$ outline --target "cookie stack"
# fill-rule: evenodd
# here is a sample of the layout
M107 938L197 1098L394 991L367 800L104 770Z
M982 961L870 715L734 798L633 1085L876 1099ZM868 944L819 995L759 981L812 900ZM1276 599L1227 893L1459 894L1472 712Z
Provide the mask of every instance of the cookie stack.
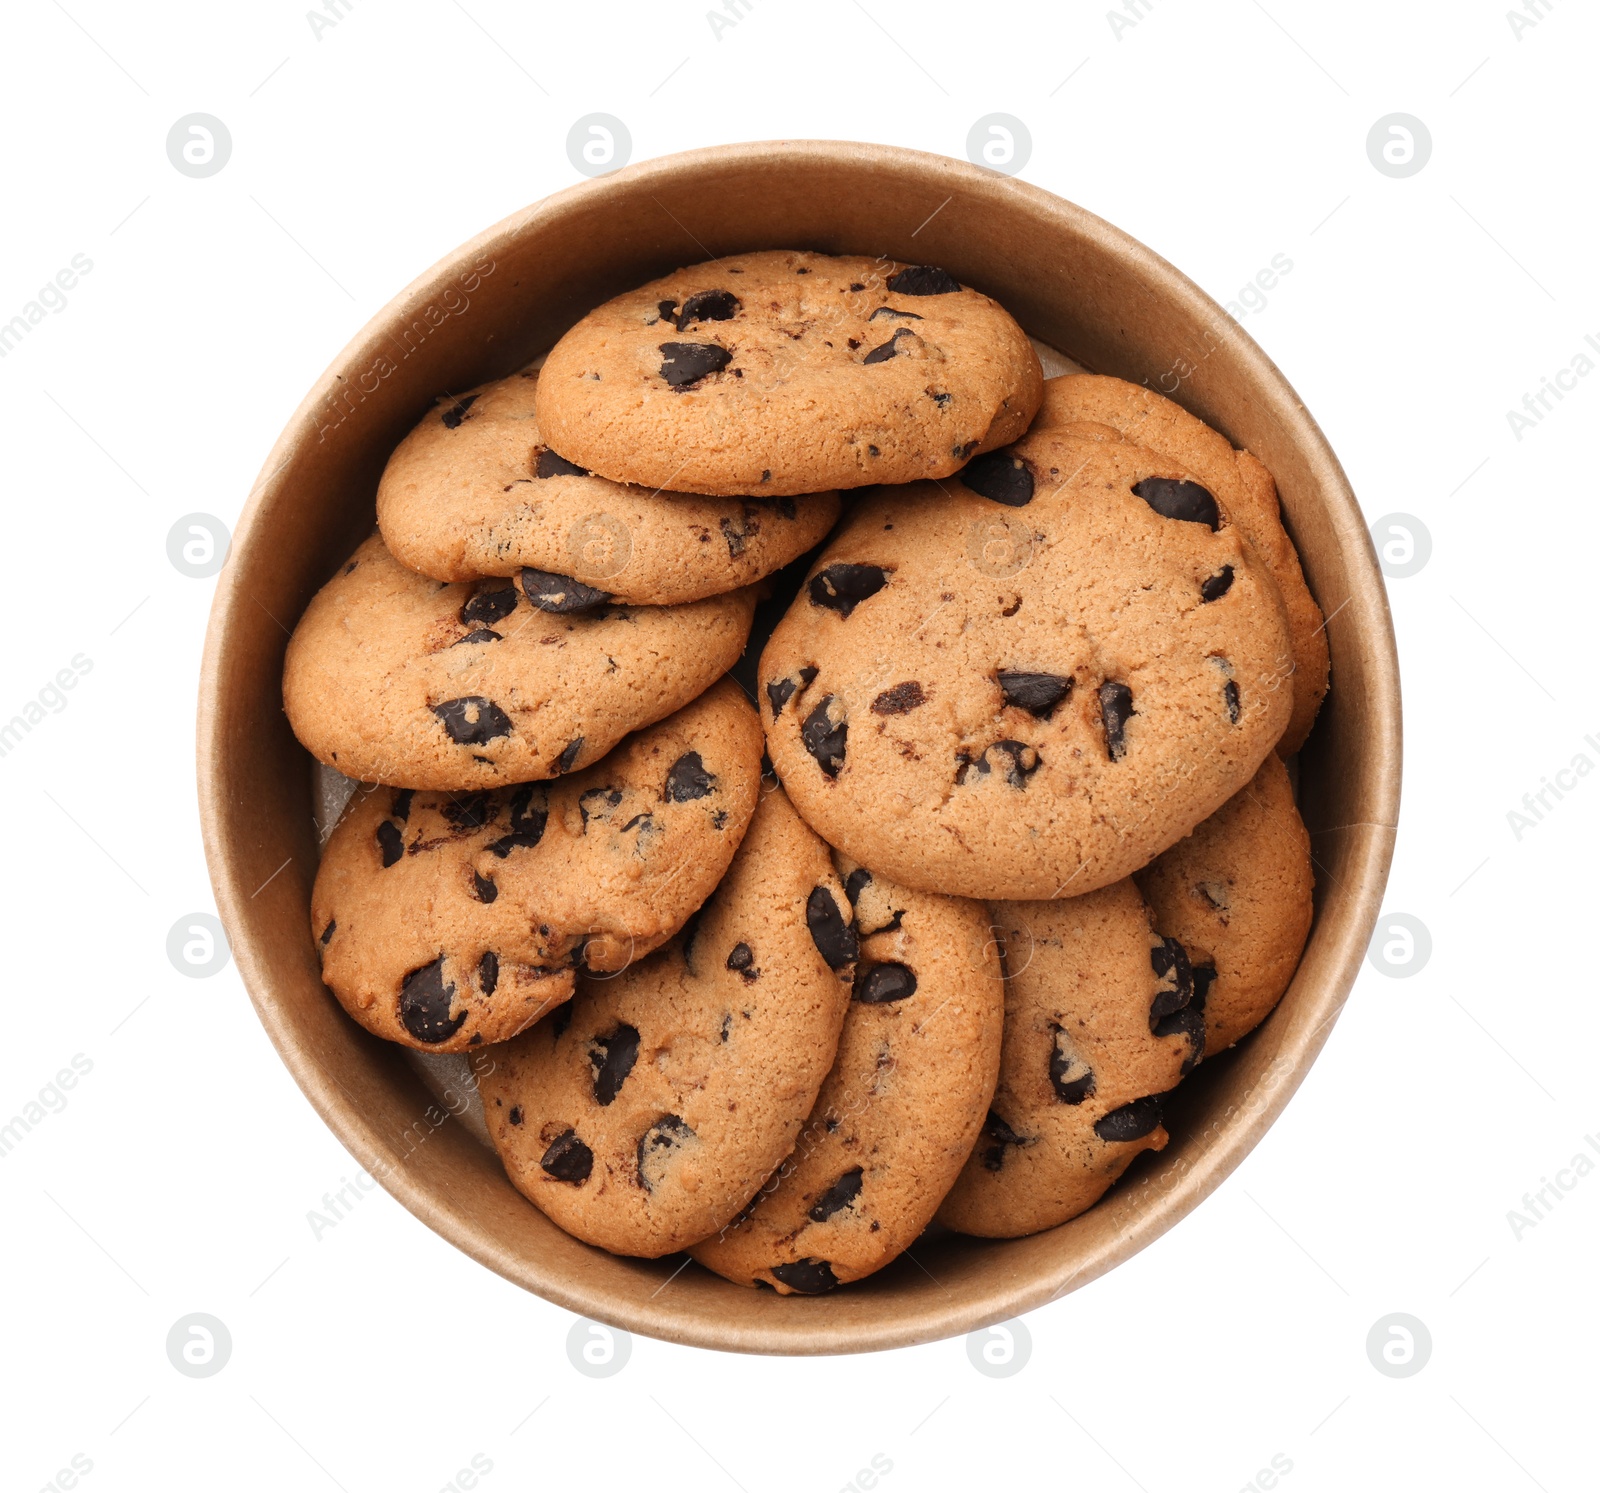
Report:
M471 1052L491 1138L515 1186L572 1235L617 1253L651 1257L682 1251L732 1281L809 1294L872 1274L933 1226L1009 1238L1060 1224L1092 1205L1140 1152L1165 1145L1161 1095L1265 1018L1291 979L1312 920L1310 849L1284 761L1305 741L1328 683L1322 627L1262 464L1150 389L1087 374L1045 380L1033 344L999 304L934 266L776 250L694 265L605 303L570 329L538 368L439 401L391 457L377 491L378 527L310 603L287 649L284 706L307 750L356 783L314 883L310 930L331 993L368 1032L428 1053Z

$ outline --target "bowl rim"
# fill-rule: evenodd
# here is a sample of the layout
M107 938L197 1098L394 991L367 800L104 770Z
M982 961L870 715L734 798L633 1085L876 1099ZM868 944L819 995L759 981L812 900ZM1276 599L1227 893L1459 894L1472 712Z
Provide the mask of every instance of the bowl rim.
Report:
M289 1012L275 999L261 937L246 915L251 894L226 848L222 680L227 622L244 600L242 569L231 561L266 540L261 517L336 389L367 359L381 330L476 258L612 185L681 177L685 170L751 163L850 163L932 179L964 175L993 184L997 174L933 153L860 141L778 140L715 146L655 157L549 195L507 216L448 252L383 305L336 355L291 415L246 497L212 601L200 674L196 742L201 829L216 905L256 1014L286 1067L327 1127L406 1209L478 1262L545 1299L597 1321L675 1342L723 1350L785 1354L873 1351L943 1338L1012 1318L1091 1281L1146 1246L1186 1216L1236 1168L1280 1114L1318 1056L1359 972L1385 889L1399 809L1401 708L1397 650L1381 572L1358 502L1330 444L1282 372L1220 305L1171 264L1127 233L1052 192L1008 177L1003 186L1128 262L1163 296L1205 325L1230 322L1230 350L1253 385L1269 392L1272 416L1315 475L1323 506L1339 534L1354 617L1379 687L1364 707L1361 801L1371 806L1369 818L1325 830L1358 837L1359 884L1342 896L1316 994L1280 1045L1281 1055L1247 1104L1223 1120L1195 1166L1167 1190L1160 1206L1146 1209L1074 1268L1034 1268L1022 1278L1002 1270L979 1302L925 1306L906 1318L869 1325L778 1318L765 1331L688 1315L651 1303L619 1305L613 1293L514 1255L438 1195L434 1183L386 1160L386 1148L349 1093L305 1045Z

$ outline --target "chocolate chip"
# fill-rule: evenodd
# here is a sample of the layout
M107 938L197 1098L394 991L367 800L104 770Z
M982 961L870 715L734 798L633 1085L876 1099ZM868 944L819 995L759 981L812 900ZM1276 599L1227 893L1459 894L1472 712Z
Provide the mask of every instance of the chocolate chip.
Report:
M473 870L473 887L476 898L484 904L492 903L498 895L498 885L491 878L487 878Z
M468 831L480 828L492 822L498 813L498 805L493 796L485 792L451 797L440 805L440 813L456 830Z
M330 919L323 931L320 937L320 943L324 948L328 945L336 929L336 920Z
M1069 696L1074 684L1073 677L1011 670L998 671L997 679L1006 703L1024 709L1037 718L1048 718L1058 705Z
M475 394L464 397L458 401L449 409L442 413L441 418L445 426L450 429L458 428L478 396Z
M778 717L783 707L793 695L797 688L809 685L817 676L818 670L810 665L797 670L798 685L794 679L782 679L768 684L767 692L774 719Z
M1161 1124L1162 1110L1160 1097L1152 1095L1140 1098L1111 1111L1095 1123L1094 1128L1097 1137L1109 1142L1127 1142L1139 1139L1149 1134Z
M392 801L391 810L391 817L399 821L404 822L408 820L414 796L414 789L404 789L396 792Z
M826 887L816 886L809 895L806 908L806 921L817 949L831 969L838 970L854 962L859 955L859 941L855 930L845 921L831 892Z
M895 331L889 340L868 352L863 359L863 365L871 365L886 362L899 354L898 341L904 336L913 335L909 329L902 328Z
M726 1044L729 1038L732 1020L731 1013L725 1013L720 1026L719 1039L721 1043Z
M1070 1105L1080 1104L1095 1092L1096 1082L1094 1073L1069 1045L1062 1029L1056 1025L1054 1043L1049 1061L1049 1077L1058 1101ZM1081 1072L1073 1075L1073 1068L1082 1068Z
M672 299L663 299L658 302L658 317L660 321L675 322L677 307L677 302Z
M1188 1006L1193 994L1193 977L1190 962L1183 945L1177 939L1165 938L1150 950L1151 968L1164 987L1154 996L1149 1013L1151 1029L1154 1033L1159 1020Z
M958 785L964 784L971 772L980 777L987 777L996 765L1003 763L1006 781L1013 788L1024 789L1032 775L1042 766L1042 760L1034 747L1020 741L1004 740L992 744L975 760L963 754L958 754L958 766L955 780Z
M516 609L518 599L515 587L509 580L483 581L460 609L459 618L464 625L476 627L489 627L509 615Z
M746 942L738 942L730 952L726 962L726 969L738 972L749 982L759 977L759 970L753 966L753 952Z
M513 848L537 846L544 832L549 813L542 800L542 792L533 785L524 785L513 791L510 807L509 832L486 847L499 858L505 858ZM533 803L536 796L540 797L541 802Z
M847 897L853 907L857 905L861 893L872 881L871 873L864 868L858 868L851 872L845 883L845 888Z
M663 796L665 801L683 803L703 798L714 791L718 780L715 775L705 770L700 753L691 751L678 758L667 774Z
M1192 481L1152 477L1134 484L1131 490L1161 516L1177 520L1202 523L1214 531L1218 528L1220 520L1219 510L1214 497L1206 488Z
M1152 1035L1163 1037L1183 1035L1189 1043L1189 1050L1180 1067L1180 1074L1188 1074L1204 1054L1206 1030L1204 1015L1191 1005L1164 1017L1152 1024Z
M916 681L905 681L880 693L873 701L870 707L872 712L881 716L903 715L923 705L927 697L920 683Z
M824 697L801 725L801 745L814 758L825 775L835 778L844 765L849 722L841 721L836 725L829 720L828 709L834 697L830 695Z
M586 476L590 474L583 468L571 462L547 447L542 447L538 450L535 462L535 476L540 479L547 479L560 475Z
M1206 579L1200 587L1202 601L1208 603L1219 599L1229 591L1234 578L1234 571L1232 565L1224 565L1220 571Z
M543 1170L555 1180L575 1184L583 1184L592 1172L593 1154L590 1148L578 1138L575 1131L570 1129L556 1138L545 1152L540 1163Z
M837 1213L851 1206L859 1196L862 1187L863 1167L857 1166L845 1172L825 1189L808 1213L810 1220L816 1222L824 1222Z
M941 409L947 407L951 401L952 395L947 392L940 392L929 389L925 391L935 402Z
M1024 1145L1024 1140L992 1109L988 1114L982 1127L980 1156L984 1168L996 1173L1002 1168L1006 1148Z
M726 367L731 360L732 353L717 344L670 342L659 345L659 350L664 356L659 375L673 388L685 388Z
M513 1105L509 1111L507 1117L510 1124L516 1126L520 1126L523 1122L523 1112L520 1106Z
M608 1035L595 1037L589 1055L593 1073L593 1093L597 1103L605 1107L613 1102L636 1063L641 1035L633 1025L621 1023Z
M1103 731L1109 758L1112 762L1120 761L1126 753L1125 728L1127 720L1134 714L1131 689L1125 683L1108 681L1099 686L1099 698Z
M621 790L607 787L588 790L581 795L579 801L581 832L586 833L589 819L607 816L610 812L620 805L623 796Z
M467 1013L465 1009L452 1018L450 1012L455 986L453 982L446 982L443 968L445 956L441 956L431 963L408 973L402 981L399 1004L399 1016L406 1030L420 1042L439 1043L448 1040L466 1020Z
M1035 483L1032 471L1027 463L1005 451L995 451L979 456L962 469L960 476L963 485L981 496L1006 506L1018 507L1027 505L1035 495Z
M728 546L730 558L738 558L744 551L749 530L739 530L729 518L724 517L719 520L720 530Z
M961 284L945 270L931 265L915 265L901 270L889 279L886 286L891 292L916 296L940 295L961 291Z
M685 301L676 321L677 330L682 332L694 321L724 321L732 319L742 307L740 302L730 291L715 289L695 293Z
M478 644L501 640L502 635L488 628L478 628L460 638L453 646L459 646L463 644Z
M868 321L877 321L881 319L908 320L919 320L924 319L921 315L884 305L877 308L868 317Z
M863 1004L873 1005L897 1002L913 995L917 987L917 980L913 971L904 964L892 962L858 966L852 990L852 999Z
M794 1291L804 1294L820 1294L836 1287L839 1283L829 1262L809 1257L799 1261L771 1266L771 1274L779 1281Z
M808 596L813 605L837 611L842 618L848 618L859 603L874 595L888 583L888 573L880 566L839 562L829 566L811 578L808 584Z
M678 1115L666 1114L659 1119L640 1137L636 1151L636 1164L639 1183L647 1191L653 1191L677 1151L697 1139L696 1133Z
M611 599L609 594L566 576L525 567L521 570L520 578L523 589L531 603L540 610L556 614L567 614L588 610L606 603Z
M401 829L390 820L386 820L377 825L376 838L381 851L382 867L387 868L397 863L403 857L403 842Z
M558 775L571 771L583 747L585 738L581 736L568 744L563 750L557 760L557 771Z
M510 719L500 707L484 697L470 696L441 702L429 708L443 724L452 742L459 744L482 745L511 733L512 725Z
M499 971L498 955L491 951L485 951L479 962L478 972L480 988L485 996L493 995L498 983Z
M1240 696L1237 682L1230 680L1225 683L1223 692L1225 705L1230 723L1237 723L1240 715Z
M1190 1003L1190 1008L1203 1013L1211 985L1218 975L1214 964L1206 963L1192 965L1193 994Z

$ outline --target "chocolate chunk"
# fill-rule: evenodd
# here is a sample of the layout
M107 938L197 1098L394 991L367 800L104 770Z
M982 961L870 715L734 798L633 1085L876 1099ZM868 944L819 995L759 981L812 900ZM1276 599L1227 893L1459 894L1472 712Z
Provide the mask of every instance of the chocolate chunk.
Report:
M483 876L474 869L473 874L473 887L476 898L484 904L492 903L498 895L498 888L494 880Z
M849 723L843 720L836 725L829 720L828 709L834 698L829 695L823 698L803 723L801 730L801 742L806 751L816 760L823 773L830 777L836 777L844 764Z
M640 1138L636 1150L636 1166L639 1183L648 1193L661 1181L666 1169L677 1152L697 1139L696 1133L679 1116L668 1114L658 1119Z
M917 296L941 295L961 291L961 284L944 269L929 265L915 265L901 270L889 279L886 286L890 292Z
M872 713L882 716L903 715L923 705L927 697L920 683L916 681L905 681L880 693L873 701L870 707Z
M798 688L809 685L817 676L818 670L812 666L806 666L797 671L798 685L794 679L782 679L768 684L767 692L774 719L778 717L782 709Z
M556 614L568 614L591 609L606 603L611 599L609 594L566 576L525 567L521 570L520 578L523 589L531 603L540 610Z
M852 999L861 1003L871 1005L893 1003L909 997L916 992L917 980L913 971L904 964L892 962L858 966L852 990Z
M1120 761L1126 752L1125 729L1127 719L1134 714L1131 689L1125 683L1107 680L1099 689L1102 724L1108 755L1112 762Z
M812 604L837 611L842 618L848 618L859 603L874 595L888 583L888 572L875 565L838 562L829 566L810 579L807 593Z
M1238 686L1235 681L1230 680L1225 683L1223 691L1225 705L1230 723L1237 723L1240 715L1240 695Z
M641 1035L633 1025L621 1023L608 1035L595 1037L589 1055L593 1073L593 1093L597 1103L605 1107L613 1102L636 1063Z
M749 982L759 977L759 970L753 966L753 952L747 943L739 942L731 949L726 962L726 969L738 972Z
M1177 520L1202 523L1214 531L1218 528L1220 520L1219 510L1214 497L1206 488L1193 481L1151 477L1134 484L1131 490L1161 516Z
M868 321L877 321L883 319L906 320L919 320L924 319L920 314L909 312L885 305L877 308L868 317Z
M859 940L853 927L845 921L831 892L826 887L816 886L809 895L806 908L806 921L817 949L831 969L838 970L854 962L859 954Z
M1072 1106L1081 1103L1095 1092L1096 1083L1094 1071L1089 1068L1071 1047L1060 1027L1056 1026L1054 1043L1049 1061L1049 1077L1058 1101ZM1081 1068L1081 1072L1073 1073L1074 1068Z
M440 805L440 814L458 831L468 831L480 828L492 822L498 813L498 805L493 796L485 791L451 797Z
M888 341L869 351L863 359L863 365L869 365L883 363L896 356L899 350L898 343L901 337L911 335L910 329L901 328L896 330Z
M717 776L705 770L700 753L692 751L680 757L671 767L666 778L663 796L665 801L682 803L700 799L716 790Z
M429 707L443 725L452 742L459 744L482 745L512 733L511 720L499 706L482 696L469 696L441 702Z
M408 820L414 796L414 789L404 789L396 792L393 799L391 809L391 817L399 821L404 822Z
M1234 571L1232 565L1224 565L1220 571L1206 579L1200 586L1202 601L1208 603L1219 599L1227 593L1231 587L1234 577Z
M331 919L324 929L320 937L320 943L324 948L328 945L336 929L336 920Z
M742 307L740 302L730 291L715 289L695 293L688 297L676 319L677 330L682 332L695 321L724 321L732 319Z
M445 980L443 967L445 956L441 956L431 963L408 973L402 981L399 1003L399 1016L406 1030L420 1042L439 1043L448 1040L464 1023L468 1012L464 1009L452 1018L450 1011L456 985Z
M513 848L535 846L540 842L548 820L548 811L543 802L543 793L534 785L523 785L513 791L510 807L509 832L486 847L499 858L505 858ZM534 802L536 795L540 801Z
M1151 1029L1154 1033L1159 1020L1188 1006L1193 994L1193 977L1190 962L1183 945L1177 939L1165 938L1150 949L1150 961L1153 972L1163 984L1152 1001L1149 1014Z
M1028 504L1036 494L1033 472L1026 462L1006 451L987 452L970 462L959 473L963 485L982 496L1005 506L1019 507Z
M816 1222L824 1222L837 1213L851 1206L860 1194L862 1186L863 1167L857 1166L846 1171L823 1192L807 1214L810 1220Z
M479 644L502 639L502 635L488 628L478 628L460 638L453 646L459 646L463 644Z
M543 1170L555 1180L576 1184L583 1184L590 1175L593 1163L593 1154L590 1148L578 1138L575 1131L570 1129L558 1136L545 1152L540 1163Z
M982 1128L980 1143L980 1153L983 1166L993 1172L998 1172L1003 1165L1006 1148L1024 1145L1024 1140L992 1109L988 1114Z
M445 426L450 429L458 428L478 396L475 394L466 396L457 401L452 407L442 413L441 418Z
M839 1283L829 1262L809 1257L796 1262L779 1264L771 1267L771 1273L776 1279L796 1292L804 1294L821 1294L836 1287Z
M516 608L518 599L515 587L510 581L496 580L482 582L460 609L459 618L464 625L476 627L489 627L511 614Z
M1074 677L1010 670L998 671L997 679L1006 703L1024 709L1037 718L1048 718L1058 705L1069 696L1074 684Z
M1020 741L1002 740L987 747L975 761L963 755L958 755L957 785L965 784L970 772L980 777L987 777L996 765L1003 765L1006 781L1012 788L1025 789L1031 776L1042 766L1042 760L1034 747Z
M731 360L732 353L717 344L670 342L659 345L659 350L664 356L659 375L673 388L689 387L701 379L726 367Z
M1149 1134L1160 1125L1162 1117L1161 1097L1152 1095L1140 1098L1111 1111L1095 1123L1094 1128L1097 1137L1109 1142L1127 1142L1139 1139Z
M845 888L847 897L853 907L857 905L861 893L872 881L871 873L864 868L858 868L851 872L845 883Z
M675 322L677 311L677 304L675 300L669 299L658 300L658 319L667 322Z
M480 988L485 996L492 996L498 984L499 970L498 956L493 951L485 951L479 962L478 972Z
M1218 975L1214 964L1206 963L1192 965L1193 994L1190 1003L1190 1009L1203 1012L1211 985Z
M571 771L583 747L585 738L580 736L568 744L561 753L557 761L557 771L558 775Z
M547 479L560 475L586 476L590 474L585 469L566 459L547 447L542 447L538 450L535 462L535 476L540 479Z
M376 838L381 851L382 867L387 868L397 863L403 857L403 842L401 829L390 820L386 820L377 825Z
M1189 1050L1180 1067L1181 1075L1190 1072L1204 1054L1206 1030L1203 1013L1191 1005L1152 1022L1152 1034L1161 1037L1183 1035L1189 1043Z

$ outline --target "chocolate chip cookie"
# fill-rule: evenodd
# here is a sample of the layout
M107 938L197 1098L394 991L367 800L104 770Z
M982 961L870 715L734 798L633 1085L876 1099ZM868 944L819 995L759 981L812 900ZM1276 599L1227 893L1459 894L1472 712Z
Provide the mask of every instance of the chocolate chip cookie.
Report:
M522 577L450 585L428 580L397 562L376 536L366 541L309 604L288 645L284 676L284 704L296 736L314 757L352 778L402 787L473 790L555 777L591 765L626 734L682 708L722 675L742 652L756 601L751 588L676 607L630 607L588 595L573 581Z
M761 654L762 708L771 759L797 809L830 844L906 886L984 899L1076 896L1121 879L1165 849L1247 783L1285 728L1291 701L1276 672L1289 644L1275 589L1251 546L1212 496L1169 458L1131 444L1045 431L970 463L956 482L876 489L860 496Z
M789 250L738 255L688 267L606 303L578 322L552 349L538 384L537 419L551 445L575 464L618 482L717 495L778 496L947 476L971 457L1021 436L1039 405L1042 381L1039 360L1023 331L1000 305L938 267Z
M615 972L664 943L711 893L741 843L759 794L761 750L760 725L739 688L726 679L679 712L630 737L593 767L556 782L466 793L360 786L325 848L312 896L312 934L326 983L354 1019L378 1036L424 1050L450 1052L506 1040L572 995L576 971Z
M1190 1007L1194 980L1182 945L1153 931L1148 910L1131 879L1087 895L1058 901L997 903L990 907L1004 950L1007 977L1001 1070L991 1112L970 1158L936 1216L958 1232L988 1237L1016 1237L1047 1229L1078 1215L1099 1199L1140 1152L1166 1146L1160 1095L1175 1086L1201 1050L1204 1023Z
M482 1092L490 1136L514 1184L567 1232L617 1253L653 1257L680 1250L715 1232L742 1208L793 1146L834 1059L859 947L850 904L823 843L802 822L779 790L764 794L725 880L680 938L609 980L582 978L575 999L501 1050Z
M1194 975L1193 1009L1204 1011L1206 1052L1218 1052L1232 1045L1267 1016L1284 993L1294 973L1311 926L1313 878L1309 836L1297 810L1287 770L1275 754L1266 758L1252 782L1134 878L1151 908L1157 928L1183 945Z
M1305 743L1328 687L1329 655L1322 615L1307 586L1295 548L1283 526L1274 479L1250 452L1233 448L1227 439L1171 400L1150 389L1111 377L1079 375L1047 379L1043 402L1032 429L1070 429L1080 434L1124 439L1172 458L1207 487L1244 532L1277 585L1289 629L1291 649L1283 670L1294 706L1277 751L1288 757Z
M405 565L437 580L462 581L487 576L517 576L525 567L628 603L666 605L693 601L749 585L814 547L830 529L840 510L837 492L755 499L710 498L621 485L586 472L544 444L535 415L536 372L531 370L440 401L391 456L378 488L378 523L390 552Z
M866 1276L888 1264L920 1236L970 1153L994 1091L1000 1053L1003 992L996 946L983 904L902 888L836 857L855 911L861 951L836 1059L793 1150L734 1221L689 1251L700 1264L737 1283L769 1285L782 1293L815 1293Z

